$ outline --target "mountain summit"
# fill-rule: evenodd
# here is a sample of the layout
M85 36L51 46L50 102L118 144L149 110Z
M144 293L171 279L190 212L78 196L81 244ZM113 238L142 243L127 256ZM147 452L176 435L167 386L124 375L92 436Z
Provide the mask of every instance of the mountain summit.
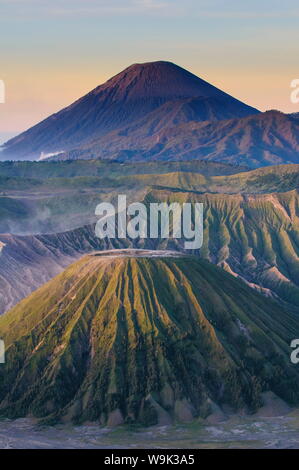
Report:
M159 61L132 65L66 108L55 114L23 133L7 142L1 154L1 159L7 159L30 160L79 148L96 139L102 138L110 132L119 130L126 126L148 118L153 119L153 112L158 111L157 119L162 120L163 128L173 124L178 125L183 122L227 119L244 117L258 112L257 110L239 101L184 69L170 62ZM150 135L155 130L148 126L145 131ZM175 115L174 123L171 117Z
M232 97L193 74L181 67L171 62L163 61L140 63L131 65L121 72L107 81L104 85L97 87L92 93L96 95L100 95L104 94L111 97L111 101L121 101L125 102L155 98L166 100L171 100L180 98L201 97L209 98L214 97L229 101L233 100L236 102ZM238 102L243 109L243 103Z
M131 160L188 160L197 159L222 162L254 168L268 165L298 163L299 137L299 121L295 115L287 115L278 111L270 111L262 113L243 103L184 69L170 62L158 61L130 66L71 105L7 142L0 154L0 160L35 160L49 158L57 160L66 159L105 159L121 161Z

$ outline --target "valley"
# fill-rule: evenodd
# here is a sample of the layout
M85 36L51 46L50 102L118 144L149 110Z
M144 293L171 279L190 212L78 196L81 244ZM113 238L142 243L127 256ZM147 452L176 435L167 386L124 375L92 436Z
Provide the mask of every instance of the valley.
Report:
M69 264L90 251L112 247L117 248L122 246L182 250L182 245L177 240L130 240L118 239L102 241L96 238L94 226L97 220L94 212L97 204L104 201L116 203L118 193L126 194L129 202L142 201L146 204L150 202L202 202L204 206L204 243L199 253L201 257L221 267L266 295L288 303L296 310L299 306L299 253L298 224L299 204L297 187L299 174L298 165L276 166L224 175L217 174L219 169L213 165L198 163L198 172L190 172L190 167L182 164L185 171L168 172L171 167L162 165L161 173L149 174L149 166L145 166L144 171L137 165L139 172L135 174L136 164L112 165L110 179L104 176L100 178L79 175L88 171L93 162L78 162L78 166L72 163L72 172L76 171L77 177L56 177L54 186L52 177L38 179L40 185L28 186L28 177L14 176L16 190L11 188L9 181L4 185L6 195L0 197L0 225L1 229L0 276L2 287L0 293L1 314L17 302L57 274ZM41 171L40 165L45 165L51 176L60 163L23 163L17 165L19 171L30 165L33 174ZM101 173L109 172L109 163L101 163ZM150 165L152 171L158 171L159 164ZM16 171L14 164L10 169L10 174ZM94 187L86 187L92 180ZM113 176L114 165L118 174ZM27 184L22 190L23 179ZM230 172L232 168L223 166ZM65 171L63 162L61 172Z

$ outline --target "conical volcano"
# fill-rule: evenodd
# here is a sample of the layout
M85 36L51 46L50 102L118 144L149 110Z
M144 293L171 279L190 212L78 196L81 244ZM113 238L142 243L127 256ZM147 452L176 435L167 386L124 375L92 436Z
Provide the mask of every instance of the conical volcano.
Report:
M224 119L247 116L257 112L254 108L248 106L225 93L184 69L170 62L159 61L132 65L69 106L6 143L4 150L1 154L1 159L38 159L41 154L54 154L78 148L86 143L102 137L110 132L121 128L146 117L150 113L160 108L164 104L170 101L170 106L177 115L177 108L184 106L184 110L176 119L176 124L190 120L201 121L211 118L216 119ZM157 116L161 121L169 119L169 106L161 109Z
M6 363L0 366L0 415L9 417L32 416L55 420L82 422L91 421L112 424L135 422L149 425L209 416L215 406L251 412L256 411L263 403L263 392L272 392L292 405L299 402L299 369L290 362L290 341L298 336L299 320L273 301L266 299L226 272L193 256L124 250L108 253L96 253L84 257L19 304L0 319L0 336L6 343Z
M106 94L106 96L110 96L111 101L119 101L128 102L140 99L145 100L151 98L163 98L166 100L172 100L182 98L198 97L207 98L221 98L227 100L233 100L233 98L227 94L183 68L171 62L165 61L155 61L157 62L139 63L133 64L115 76L110 79L104 84L96 88L93 92L96 95ZM240 108L243 103L239 102Z

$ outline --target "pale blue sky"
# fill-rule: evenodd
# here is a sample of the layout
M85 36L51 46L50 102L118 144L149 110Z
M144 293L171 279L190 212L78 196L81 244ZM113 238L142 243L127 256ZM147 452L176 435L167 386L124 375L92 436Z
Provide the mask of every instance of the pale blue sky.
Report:
M291 79L299 77L298 57L299 47L299 2L291 0L283 2L275 0L253 0L249 2L213 0L156 1L152 0L82 0L0 0L0 79L5 80L7 91L6 104L0 106L0 133L17 133L71 102L132 63L163 59L173 61L244 101L261 109L277 108L286 111L299 111L289 100Z

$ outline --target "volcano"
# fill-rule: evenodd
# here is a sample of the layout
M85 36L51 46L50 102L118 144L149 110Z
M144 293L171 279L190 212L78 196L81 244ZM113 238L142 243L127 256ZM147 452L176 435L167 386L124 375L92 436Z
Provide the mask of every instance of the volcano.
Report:
M192 420L198 417L206 418L216 410L224 410L253 412L263 405L264 393L272 393L291 404L297 404L299 400L299 371L290 361L290 341L298 336L299 319L273 301L265 298L228 273L194 256L168 252L153 252L145 250L115 250L111 252L96 252L82 258L0 318L0 336L6 343L6 363L0 367L0 415L8 417L35 416L48 422L67 421L83 422L94 421L104 424L139 423L149 425Z
M152 113L156 110L155 125L163 129L171 124L178 125L185 122L239 118L258 113L256 109L246 105L184 69L170 62L159 61L132 65L66 108L55 114L23 133L7 142L1 154L1 159L33 160L44 156L62 153L82 147L88 142L101 138L109 133L144 119L152 120ZM150 124L145 132L152 134L154 130Z

